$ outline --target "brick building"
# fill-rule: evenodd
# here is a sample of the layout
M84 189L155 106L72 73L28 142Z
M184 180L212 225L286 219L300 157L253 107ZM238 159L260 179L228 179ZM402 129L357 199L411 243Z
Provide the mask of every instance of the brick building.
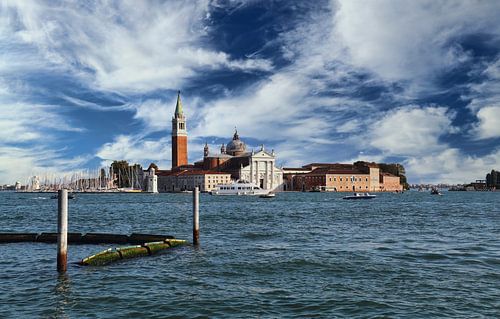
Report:
M396 191L401 191L400 178L391 174L380 172L378 165L373 163L360 162L353 164L314 163L306 165L301 168L284 168L284 190L297 191L314 191L361 192Z

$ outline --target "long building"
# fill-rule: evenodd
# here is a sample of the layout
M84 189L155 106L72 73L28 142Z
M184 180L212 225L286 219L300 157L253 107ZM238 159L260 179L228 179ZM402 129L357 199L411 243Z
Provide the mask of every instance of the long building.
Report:
M400 177L385 172L381 172L377 164L373 163L360 162L353 164L323 163L314 163L306 165L300 168L284 168L284 190L291 191L323 191L346 192L368 192L391 191L402 191L403 187L400 183Z

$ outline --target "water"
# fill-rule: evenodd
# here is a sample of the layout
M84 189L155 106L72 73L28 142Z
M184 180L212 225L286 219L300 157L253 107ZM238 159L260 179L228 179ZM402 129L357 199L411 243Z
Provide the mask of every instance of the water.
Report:
M149 257L124 261L104 267L81 267L71 263L65 276L56 272L56 245L36 243L0 244L0 318L176 318L321 317L395 317L418 318L441 317L465 318L478 317L500 317L500 193L445 192L445 196L432 196L427 193L409 192L404 194L381 194L372 201L343 201L339 193L283 193L272 199L201 196L201 248L186 246ZM182 239L191 239L191 194L114 194L82 195L70 201L69 231L125 233L140 232L170 234ZM56 232L57 203L47 195L34 194L0 193L0 232ZM73 262L110 246L69 246L69 261Z

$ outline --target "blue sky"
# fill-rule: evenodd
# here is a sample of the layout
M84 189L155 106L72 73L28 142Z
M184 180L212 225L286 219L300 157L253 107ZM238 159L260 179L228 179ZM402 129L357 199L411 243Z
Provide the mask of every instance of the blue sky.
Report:
M265 144L266 148L275 149L280 166L297 166L312 162L351 162L358 160L403 163L411 183L430 182L467 182L484 177L487 171L500 168L500 1L203 1L20 1L0 0L0 184L23 181L32 174L65 173L109 164L113 160L123 159L144 165L155 162L162 168L170 168L170 128L177 90L181 90L184 107L188 120L190 162L200 160L205 141L215 150L230 140L235 126L250 148Z

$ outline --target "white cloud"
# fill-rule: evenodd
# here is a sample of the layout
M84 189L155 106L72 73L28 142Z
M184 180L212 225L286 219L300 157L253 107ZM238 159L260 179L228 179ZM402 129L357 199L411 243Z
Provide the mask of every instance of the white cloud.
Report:
M0 145L7 143L15 143L33 141L41 139L50 139L45 130L69 131L74 132L82 132L84 129L69 125L68 120L56 112L58 107L42 105L31 105L19 103L0 104Z
M71 158L63 157L64 150L51 150L44 146L26 147L20 147L0 145L0 184L12 184L19 180L23 185L27 183L29 177L36 175L41 176L51 176L51 178L59 178L66 175L67 176L78 170L91 159L90 156L78 156Z
M498 169L500 166L500 149L497 149L491 153L483 156L473 156L464 154L459 150L455 148L450 148L434 154L425 156L418 156L408 159L405 163L406 172L410 183L419 183L423 182L438 183L442 182L462 184L463 183L469 183L478 179L484 179L487 173L492 169Z
M61 3L28 1L9 1L2 4L2 18L10 23L9 34L15 31L15 37L8 37L19 45L34 45L42 56L35 53L31 55L43 61L52 68L56 66L71 71L89 84L100 89L127 91L149 91L159 88L175 89L181 87L186 80L197 74L203 69L216 69L225 68L249 71L258 70L271 70L272 66L269 61L258 59L234 60L226 53L214 50L209 47L205 38L206 34L204 29L209 8L207 0L196 1L169 1L165 2L145 1L122 1L112 4L108 2L97 2L85 5L78 1L69 1ZM37 66L42 62L32 61ZM23 62L31 65L28 60Z
M225 97L208 104L202 111L201 116L202 120L199 126L194 129L194 136L217 136L222 137L231 135L235 126L244 135L259 139L267 139L276 140L286 138L305 141L321 139L330 128L328 121L322 117L318 110L319 106L314 104L315 98L306 99L310 89L305 84L306 79L299 74L282 72L276 74L252 87L248 88L240 95Z
M366 68L387 81L409 81L414 85L429 88L435 75L444 70L465 62L470 56L455 42L460 37L477 32L500 33L497 14L500 9L500 3L493 1L476 2L464 1L367 1L349 0L339 1L335 15L335 34L339 44L346 48L345 62L361 68Z
M157 99L151 99L138 104L132 105L136 112L134 118L142 121L146 125L146 129L153 132L163 130L168 131L171 127L171 122L174 108L170 105L168 105L162 101Z
M4 100L11 98L10 93L0 97L0 182L11 183L17 180L24 182L27 177L36 174L47 173L60 175L88 161L89 157L84 155L63 159L64 150L51 148L51 144L58 139L58 133L65 132L84 132L83 128L72 126L69 119L61 114L61 107L46 105L34 105L19 103L10 103Z
M474 131L475 134L477 134L477 138L482 139L491 138L495 138L500 137L500 106L489 106L480 109L477 114L477 118L480 120L477 126Z
M153 161L163 168L164 168L165 164L170 161L171 154L170 145L170 138L162 138L158 140L147 140L140 136L134 135L118 135L112 142L104 144L97 152L96 156L102 159L102 165L105 166L109 165L113 160L126 160L132 163L138 163L147 166L147 161Z
M383 151L391 155L409 155L428 154L441 149L446 146L440 143L439 138L444 134L455 132L451 125L453 114L447 113L447 109L443 107L430 107L422 108L415 106L409 106L390 111L380 120L372 124L371 129L367 135L371 140L370 145Z

